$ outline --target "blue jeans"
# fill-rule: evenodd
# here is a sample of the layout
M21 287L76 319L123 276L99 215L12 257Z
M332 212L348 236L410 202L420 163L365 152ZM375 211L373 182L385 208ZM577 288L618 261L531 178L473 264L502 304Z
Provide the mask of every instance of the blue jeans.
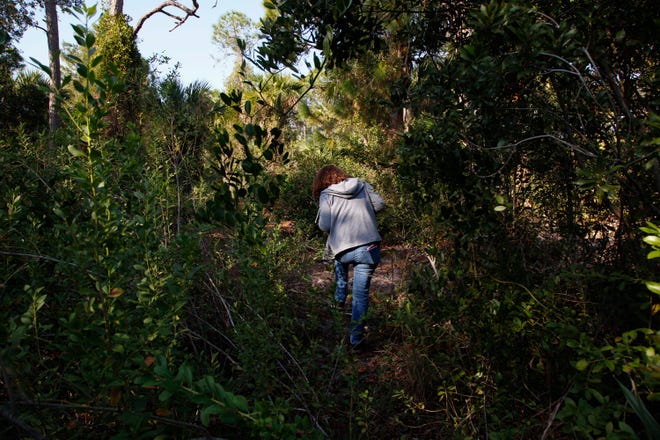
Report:
M336 258L334 268L336 285L335 300L341 303L345 302L348 292L348 273L350 265L354 266L352 298L352 312L350 328L350 344L355 345L361 342L364 329L363 319L369 307L369 291L372 274L380 261L381 255L381 249L379 244L369 244L348 250Z

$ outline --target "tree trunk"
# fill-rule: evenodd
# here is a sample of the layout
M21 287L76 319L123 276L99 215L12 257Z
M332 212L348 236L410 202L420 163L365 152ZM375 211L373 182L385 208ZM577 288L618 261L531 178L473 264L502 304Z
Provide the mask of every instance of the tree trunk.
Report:
M61 74L60 57L59 34L57 8L57 0L45 0L45 10L47 30L49 61L49 66L51 71L48 113L49 123L49 130L52 135L60 126L61 122L59 114L59 104L56 98L56 94L61 85Z
M110 0L109 8L108 9L108 13L112 16L117 16L123 14L123 0Z

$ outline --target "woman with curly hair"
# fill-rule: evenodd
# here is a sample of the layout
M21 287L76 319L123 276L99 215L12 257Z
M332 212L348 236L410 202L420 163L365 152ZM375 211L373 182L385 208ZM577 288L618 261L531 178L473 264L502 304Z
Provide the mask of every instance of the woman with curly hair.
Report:
M326 248L333 255L336 286L334 298L340 307L344 306L348 293L348 272L351 265L354 269L352 295L352 308L350 330L350 343L353 348L359 349L363 348L364 318L369 306L369 290L372 275L380 260L381 254L380 244L382 240L377 227L376 212L384 208L384 201L369 184L355 177L351 177L344 171L335 165L326 165L318 171L313 181L312 190L314 197L319 199L319 207L316 222L321 230L328 233Z

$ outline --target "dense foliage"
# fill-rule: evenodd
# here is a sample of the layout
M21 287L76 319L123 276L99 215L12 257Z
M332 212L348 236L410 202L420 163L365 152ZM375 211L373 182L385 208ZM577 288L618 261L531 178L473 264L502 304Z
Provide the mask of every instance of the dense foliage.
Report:
M3 79L0 143L0 339L0 434L8 438L436 438L651 439L660 437L660 333L657 320L660 309L660 163L657 1L544 2L320 1L271 2L261 26L262 46L237 42L242 62L231 91L213 91L204 83L182 84L174 71L162 79L148 74L124 16L103 16L94 26L96 7L77 9L84 23L74 26L76 45L65 56L71 68L59 93L65 124L54 136L46 136L47 94L43 76L18 72ZM368 337L373 351L357 355L346 349L346 316L331 307L330 269L321 259L324 237L313 225L316 206L309 189L316 169L331 162L371 182L387 200L388 208L379 218L386 252L373 284ZM15 56L5 31L0 36L0 58ZM223 45L232 45L225 29L237 20L215 27Z

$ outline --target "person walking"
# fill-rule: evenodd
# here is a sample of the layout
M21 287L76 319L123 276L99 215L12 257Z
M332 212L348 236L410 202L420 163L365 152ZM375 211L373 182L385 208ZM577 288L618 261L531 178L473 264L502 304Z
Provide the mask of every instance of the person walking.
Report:
M319 201L316 223L320 229L328 234L326 245L326 254L330 254L334 260L334 273L336 284L334 298L339 308L344 306L348 293L348 269L353 266L352 308L350 330L350 343L353 348L359 350L364 348L364 318L369 306L369 290L372 275L381 258L381 236L378 231L376 213L384 208L384 201L369 183L349 175L336 165L328 165L321 168L315 176L312 189L314 197Z

